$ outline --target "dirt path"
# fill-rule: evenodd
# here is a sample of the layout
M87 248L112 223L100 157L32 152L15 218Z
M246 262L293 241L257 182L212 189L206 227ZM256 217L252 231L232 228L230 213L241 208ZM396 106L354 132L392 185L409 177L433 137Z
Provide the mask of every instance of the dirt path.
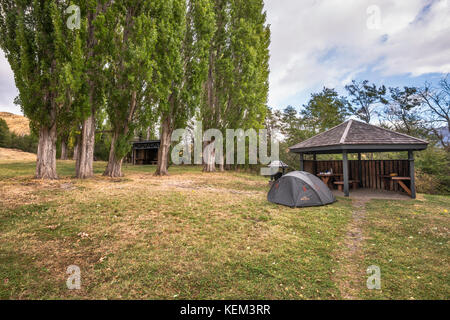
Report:
M364 239L363 228L366 211L365 206L369 199L353 199L353 205L354 209L352 219L347 229L346 235L344 239L339 245L339 249L336 256L339 263L339 267L335 276L335 280L341 293L342 298L347 299L357 299L358 293L364 284L365 270L360 270L359 263L363 259L362 252L362 247Z

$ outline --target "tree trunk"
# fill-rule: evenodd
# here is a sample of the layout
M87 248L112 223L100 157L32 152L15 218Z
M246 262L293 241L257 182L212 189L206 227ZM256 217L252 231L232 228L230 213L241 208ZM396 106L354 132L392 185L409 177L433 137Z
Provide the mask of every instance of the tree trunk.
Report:
M216 142L213 141L209 142L205 142L206 146L203 153L204 157L204 167L203 172L214 172L216 171L215 162L215 143Z
M79 152L80 148L79 149L80 142L80 138L78 137L77 136L74 148L73 159L73 160L77 161L77 160L79 156Z
M68 149L67 142L64 140L62 140L61 143L61 160L68 160Z
M123 158L118 158L116 154L116 143L118 138L118 134L114 133L112 138L108 164L104 173L103 176L107 176L113 178L123 177L122 168Z
M164 120L162 124L161 138L161 142L160 147L158 151L158 162L156 171L154 175L157 176L168 176L168 166L169 154L173 129L171 122L170 116L167 116Z
M133 91L131 94L130 107L128 116L124 123L120 125L116 124L114 127L116 128L112 136L111 145L108 163L107 167L103 175L113 178L119 177L123 177L122 169L122 165L124 157L123 156L119 158L116 151L116 144L120 137L125 136L129 133L129 125L132 121L136 109L137 101L137 92Z
M223 154L222 154L219 159L219 170L220 172L224 172L225 170L224 162L224 158Z
M77 160L76 167L76 178L83 179L90 178L94 176L93 167L94 156L95 136L95 122L94 113L92 113L83 123L81 135L81 139L79 147Z
M88 92L88 96L90 108L90 114L88 118L83 121L82 126L80 142L77 153L76 172L76 177L80 179L90 178L94 176L93 168L95 139L95 118L96 110L95 106L97 101L96 82L93 80L97 77L96 70L92 68L88 70L88 84L89 88ZM95 36L95 30L94 21L98 14L106 10L99 1L95 11L90 11L87 16L88 23L87 34L87 50L88 52L87 57L88 61L95 58L95 47L97 44L97 40Z
M40 128L38 150L37 155L36 174L35 179L56 179L58 178L56 170L56 142L57 138L56 125L51 126L53 127L44 127L46 126Z

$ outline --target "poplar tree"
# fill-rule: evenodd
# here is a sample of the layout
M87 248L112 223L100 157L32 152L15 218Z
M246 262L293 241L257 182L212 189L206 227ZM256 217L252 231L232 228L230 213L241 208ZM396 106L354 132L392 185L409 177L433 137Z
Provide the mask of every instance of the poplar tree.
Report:
M67 96L61 94L67 84L64 76L70 72L68 65L67 52L71 45L69 40L68 29L61 23L64 19L65 1L1 0L0 5L0 46L3 50L14 73L16 86L19 92L16 103L20 105L23 112L30 120L31 127L39 134L36 171L35 177L39 179L56 179L56 146L58 121L65 105Z
M122 2L111 0L78 0L81 11L81 30L80 34L82 53L82 60L78 60L78 69L84 71L78 76L81 82L74 106L77 123L76 127L80 129L80 135L75 148L77 152L73 155L76 160L76 177L83 179L93 177L94 173L93 168L95 141L95 134L97 121L96 116L103 109L105 101L104 85L107 81L104 69L106 63L105 48L107 44L99 41L99 38L104 38L106 33L110 32L103 24L105 12L111 7L114 2Z
M266 22L266 14L264 11L264 2L261 0L236 0L231 2L231 43L230 41L232 64L232 75L229 82L229 89L230 93L226 105L225 114L228 115L225 119L226 126L247 129L251 128L256 129L262 129L267 110L267 104L269 85L268 81L269 73L269 59L270 29Z
M107 60L104 71L107 80L105 84L106 109L112 130L111 145L108 164L103 175L111 177L122 177L122 160L130 150L130 142L140 118L145 118L145 114L151 111L151 100L156 92L153 83L154 54L157 32L155 25L155 20L164 17L156 17L152 15L156 7L164 2L148 0L143 1L125 0L114 2L104 15L99 16L98 26L102 26L100 41L103 43Z
M186 126L187 120L192 117L195 110L200 105L202 90L202 85L206 79L208 67L208 55L210 42L214 32L214 19L213 4L211 0L176 0L168 1L162 6L163 18L158 24L158 40L156 53L157 61L157 74L162 77L158 79L160 90L160 98L157 102L158 109L161 119L161 146L158 153L158 165L155 174L161 176L168 174L168 160L172 134L175 128L181 128Z
M264 11L264 4L262 0L215 0L216 29L209 55L209 69L204 98L201 111L201 118L205 127L218 129L224 131L228 128L257 129L263 128L267 109L269 61L270 30L266 22L266 15ZM207 142L208 146L204 146L211 152L210 158L215 158L215 148L208 147L212 142ZM205 165L204 171L215 171L215 165ZM221 172L224 168L223 156L219 161Z
M202 121L204 129L208 129L212 128L219 129L224 128L222 123L224 107L228 93L226 87L226 81L232 77L231 67L230 40L230 0L214 0L215 32L211 44L208 57L208 72L207 79L204 85L204 93L199 120ZM204 149L209 153L208 159L204 159L204 171L215 171L215 147L212 141L205 141L203 145Z
M81 12L77 11L71 13L65 10L65 20L55 20L54 23L59 26L56 30L55 34L56 42L58 43L57 50L58 55L65 61L63 69L61 71L60 80L57 92L58 96L57 99L61 105L60 117L58 119L58 138L61 145L61 160L68 160L69 144L70 137L78 130L79 117L78 113L81 106L86 104L85 88L87 87L85 73L85 61L83 41L86 32L85 23L82 24L80 19L79 24L79 28L72 27L68 28L66 21L68 14L80 14L81 18ZM63 9L70 4L67 1Z

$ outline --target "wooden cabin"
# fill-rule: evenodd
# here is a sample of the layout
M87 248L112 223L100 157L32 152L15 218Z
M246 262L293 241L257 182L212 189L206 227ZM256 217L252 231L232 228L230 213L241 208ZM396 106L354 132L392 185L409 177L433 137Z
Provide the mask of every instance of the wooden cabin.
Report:
M158 160L158 153L160 146L160 140L151 140L149 141L143 141L133 142L132 152L131 156L131 160L133 165L156 165Z

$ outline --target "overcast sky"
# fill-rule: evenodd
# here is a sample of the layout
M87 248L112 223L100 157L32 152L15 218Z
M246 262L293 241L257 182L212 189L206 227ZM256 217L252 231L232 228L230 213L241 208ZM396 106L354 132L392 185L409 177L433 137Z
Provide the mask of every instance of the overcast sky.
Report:
M306 103L311 93L320 91L323 86L336 87L340 93L345 93L343 87L354 79L360 80L367 79L378 84L384 84L388 86L420 86L426 81L435 83L444 75L450 72L450 0L279 0L266 0L266 9L272 32L269 106L280 109L290 105L298 108ZM14 106L13 101L17 93L14 83L14 78L2 51L0 57L0 111L20 113L20 108Z

